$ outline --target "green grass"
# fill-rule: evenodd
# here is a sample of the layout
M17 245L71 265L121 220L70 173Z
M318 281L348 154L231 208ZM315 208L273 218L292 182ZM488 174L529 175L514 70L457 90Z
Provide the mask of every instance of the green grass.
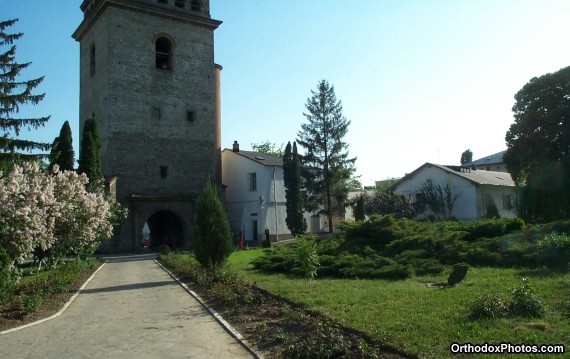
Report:
M24 271L24 275L17 284L13 284L9 291L9 295L0 301L0 316L10 314L10 311L16 311L22 315L27 315L39 309L55 294L69 292L71 285L76 281L83 278L89 271L101 263L97 260L88 260L86 261L72 261L61 263L58 267L54 269L31 273L28 269Z
M555 274L546 270L512 269L483 267L470 269L464 281L454 288L427 288L423 283L446 280L449 271L440 276L416 277L400 281L337 279L318 278L310 283L306 279L280 274L262 274L251 270L248 264L251 260L264 254L262 250L251 250L233 253L228 262L243 274L246 279L260 287L295 301L336 319L348 326L361 330L386 343L424 358L435 358L450 357L449 347L452 342L489 343L564 344L570 351L570 331L569 318L564 315L563 307L570 296L570 274ZM535 293L547 306L547 315L542 318L511 318L476 320L469 319L469 308L479 295L486 293L499 293L504 297L510 297L512 288L523 284L523 278L527 278ZM517 355L511 357L522 358L531 356Z

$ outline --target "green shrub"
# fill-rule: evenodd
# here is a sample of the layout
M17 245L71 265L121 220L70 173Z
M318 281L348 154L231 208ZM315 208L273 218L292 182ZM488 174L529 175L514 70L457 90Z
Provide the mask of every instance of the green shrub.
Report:
M20 305L20 310L22 315L27 315L39 309L42 304L43 304L45 295L42 291L38 291L38 292L30 294L21 294L20 297L21 304Z
M537 298L526 279L523 279L523 286L512 288L512 298L509 306L510 314L525 317L543 317L546 311L544 303L541 300Z
M266 239L262 240L261 244L263 248L270 248L271 246L271 241L269 239Z
M316 250L316 243L314 237L302 236L297 236L296 247L297 260L301 265L298 267L303 275L310 280L314 279L317 274L317 270L319 266L319 257Z
M566 271L570 270L570 237L564 233L560 234L554 232L549 234L543 239L538 242L538 255L542 264L553 270L562 271Z
M497 318L506 317L509 313L509 306L508 302L503 299L500 295L496 294L492 295L488 294L481 294L472 304L470 309L471 317L476 319L483 318Z
M169 246L165 244L163 244L158 247L158 251L160 255L166 255L170 254L171 250Z
M13 279L12 274L10 268L12 261L6 250L0 245L0 303L2 303L7 296L13 286Z

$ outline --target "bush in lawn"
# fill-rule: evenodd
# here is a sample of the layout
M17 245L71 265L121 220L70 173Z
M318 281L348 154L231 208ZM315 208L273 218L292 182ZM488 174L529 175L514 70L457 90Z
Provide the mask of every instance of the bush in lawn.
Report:
M553 270L562 271L566 271L570 270L570 237L564 233L560 234L554 232L547 235L543 239L538 242L538 247L539 257L542 264Z
M546 311L544 303L535 295L526 278L523 278L523 286L512 288L512 297L509 308L511 314L526 317L543 317Z
M481 294L472 304L470 310L470 316L475 319L484 318L499 318L508 316L509 312L509 304L504 298L497 294L492 295L488 294Z
M317 270L319 266L319 257L317 253L316 246L316 242L314 238L309 236L296 236L296 246L297 260L300 264L300 267L296 270L301 272L304 276L310 280L313 280L317 274Z
M201 265L207 268L215 268L223 265L233 250L232 235L230 229L228 217L218 195L217 190L210 178L206 184L202 193L198 198L196 204L196 218L194 228L194 247L193 251L196 258Z
M254 259L251 263L254 269L260 270L267 273L286 273L291 271L296 264L296 253L291 248L283 247L269 249L264 251L264 255Z

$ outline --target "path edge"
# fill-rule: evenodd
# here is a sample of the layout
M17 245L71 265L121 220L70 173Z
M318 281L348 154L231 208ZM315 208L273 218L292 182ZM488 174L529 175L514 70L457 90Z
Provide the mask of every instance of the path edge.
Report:
M221 324L224 329L231 335L249 352L257 359L263 359L250 345L244 337L234 328L216 311L212 308L208 306L205 302L197 293L192 290L176 276L168 269L164 266L156 259L153 261L166 272L187 292L195 299L214 317L217 322Z
M83 284L75 293L64 305L58 312L54 314L49 317L17 327L9 329L2 331L0 331L0 335L4 335L7 334L40 324L60 316L69 306L81 292L95 276L103 267L107 262L107 260L99 266L99 267Z

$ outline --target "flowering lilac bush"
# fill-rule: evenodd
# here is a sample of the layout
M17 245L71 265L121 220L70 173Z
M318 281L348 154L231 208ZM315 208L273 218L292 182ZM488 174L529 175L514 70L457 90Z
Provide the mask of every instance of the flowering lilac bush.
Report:
M20 263L27 258L31 258L34 253L47 253L52 262L67 255L88 255L93 253L101 241L112 236L114 223L118 218L111 208L118 205L109 202L102 193L93 193L86 190L88 179L84 174L79 175L72 171L59 172L57 166L51 175L41 170L37 163L29 163L22 166L15 166L9 175L0 176L0 244L15 263ZM119 210L120 215L124 217L125 211Z

